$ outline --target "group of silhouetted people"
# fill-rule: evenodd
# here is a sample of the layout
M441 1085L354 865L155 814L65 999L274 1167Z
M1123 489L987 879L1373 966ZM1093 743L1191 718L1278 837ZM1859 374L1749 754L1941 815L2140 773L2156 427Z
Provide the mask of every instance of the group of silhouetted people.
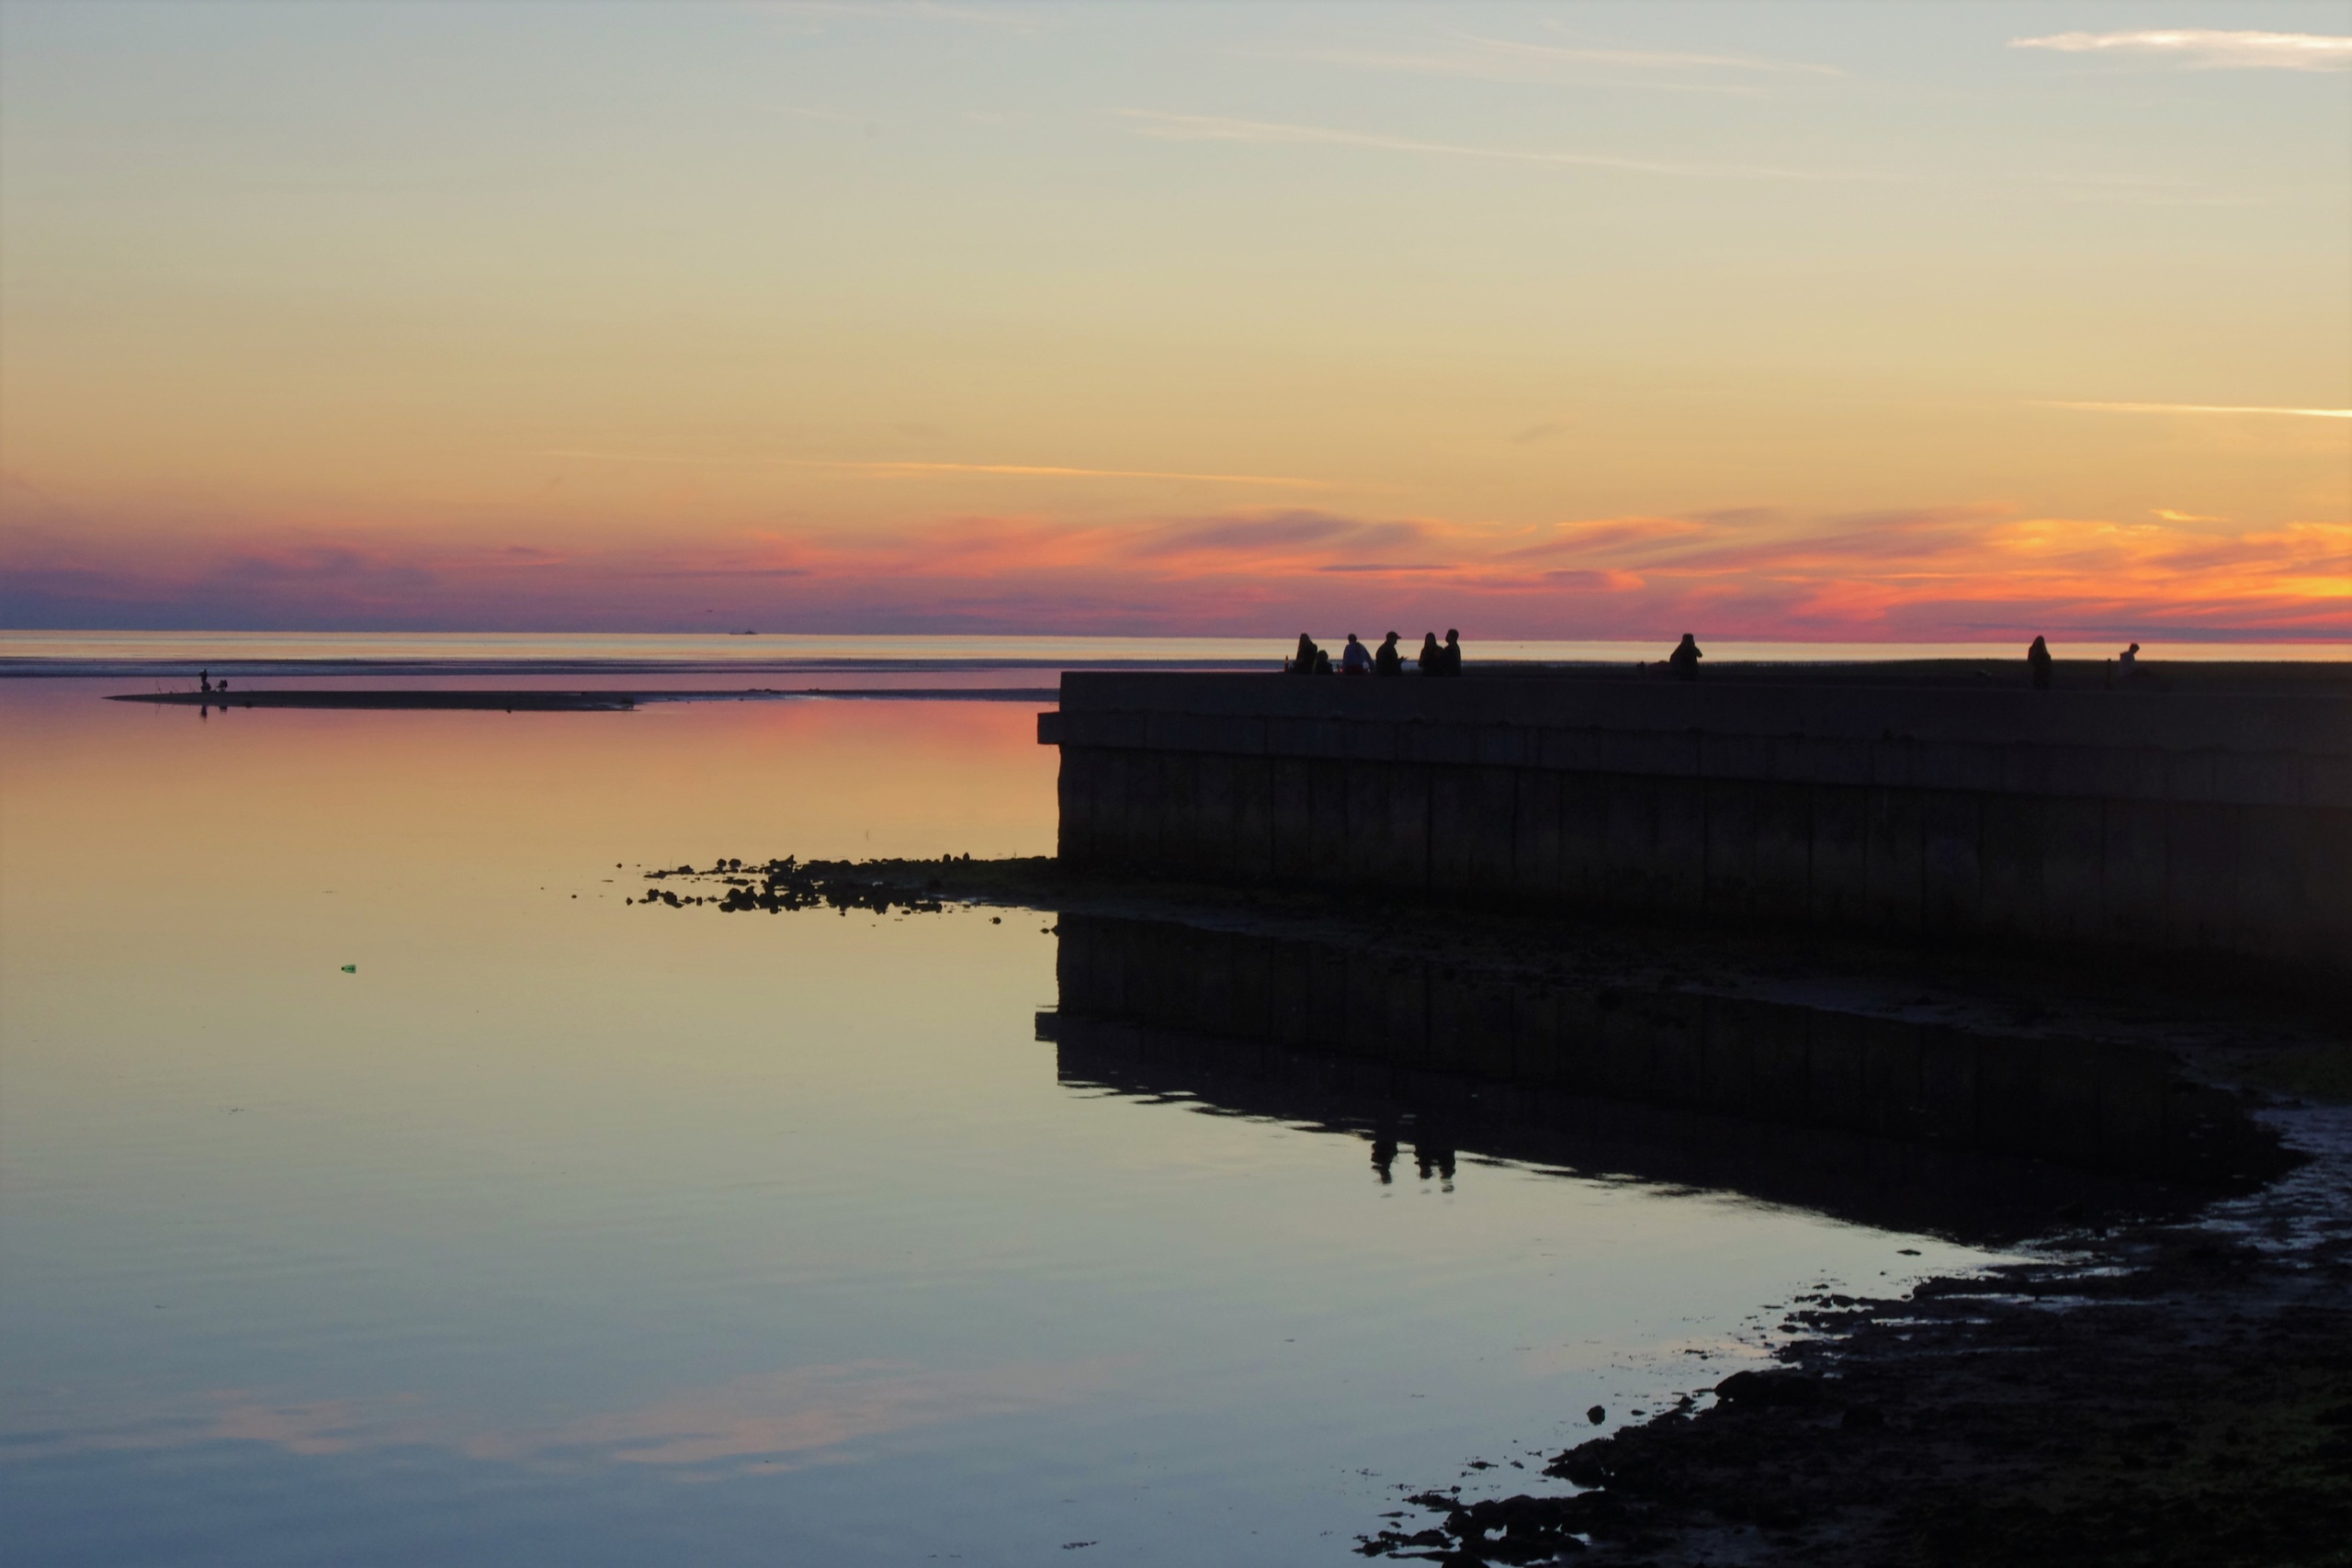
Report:
M1404 675L1406 661L1399 649L1400 633L1389 631L1377 649L1367 648L1353 632L1348 634L1336 671L1329 652L1319 648L1306 632L1300 635L1295 654L1283 662L1286 674L1340 674L1397 677ZM1462 674L1463 656L1457 629L1448 628L1442 645L1434 633L1428 633L1413 663L1422 676L1453 677Z
M1301 632L1295 655L1284 660L1283 671L1294 675L1338 674L1396 677L1407 673L1407 661L1399 648L1399 634L1391 630L1375 649L1368 647L1353 633L1348 633L1336 668L1329 652L1317 645L1309 634ZM1448 628L1442 645L1435 633L1427 633L1412 665L1421 676L1459 677L1464 666L1458 630ZM1704 652L1688 631L1661 662L1636 666L1641 671L1657 671L1677 681L1695 682ZM2044 637L2035 637L2026 654L2030 684L2035 689L2049 689L2053 684L2054 660ZM2141 645L2134 641L2109 664L2107 682L2111 686L2118 675L2128 681L2135 673Z
M2035 689L2050 689L2053 683L2054 661L2044 638L2037 635L2029 648L2027 657L2030 683ZM2134 640L2113 660L2108 662L2103 683L2111 688L2118 677L2129 682L2137 671L2141 645Z

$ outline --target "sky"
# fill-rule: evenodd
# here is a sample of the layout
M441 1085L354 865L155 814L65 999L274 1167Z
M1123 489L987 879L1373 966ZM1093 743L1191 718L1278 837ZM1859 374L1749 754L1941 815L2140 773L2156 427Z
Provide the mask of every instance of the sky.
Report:
M0 627L1255 634L1454 624L1483 637L2011 640L2021 636L2340 640L2352 635L2352 4L1122 5L33 3L0 0Z

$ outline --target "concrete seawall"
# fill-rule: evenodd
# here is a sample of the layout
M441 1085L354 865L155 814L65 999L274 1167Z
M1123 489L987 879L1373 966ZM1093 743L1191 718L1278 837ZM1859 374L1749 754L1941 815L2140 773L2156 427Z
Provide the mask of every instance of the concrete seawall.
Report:
M2265 961L2352 984L2352 696L2339 689L2128 692L1750 683L1688 684L1502 676L1450 682L1212 674L1070 672L1063 677L1061 712L1041 716L1040 739L1061 746L1059 854L1070 864L1230 884L1379 889L1562 908L1613 908Z

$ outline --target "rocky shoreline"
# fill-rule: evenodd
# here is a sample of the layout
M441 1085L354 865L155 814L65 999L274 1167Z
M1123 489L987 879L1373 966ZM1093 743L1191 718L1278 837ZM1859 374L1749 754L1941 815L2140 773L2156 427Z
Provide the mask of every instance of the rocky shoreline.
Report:
M1900 1300L1822 1304L1797 1313L1811 1334L1782 1349L1776 1368L1735 1373L1702 1407L1679 1409L1558 1454L1547 1472L1586 1491L1460 1503L1440 1492L1415 1497L1435 1518L1364 1538L1363 1554L1459 1564L1591 1563L1889 1565L2164 1564L2267 1567L2352 1562L2352 1112L2309 1106L2269 1112L2307 1163L2256 1196L2218 1202L2195 1223L2057 1238L2042 1257L1968 1278L1930 1280Z

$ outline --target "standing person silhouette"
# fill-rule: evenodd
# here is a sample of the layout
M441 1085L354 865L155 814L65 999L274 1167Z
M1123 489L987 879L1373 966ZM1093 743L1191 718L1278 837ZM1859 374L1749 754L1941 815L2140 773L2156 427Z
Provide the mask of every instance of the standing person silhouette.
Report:
M1462 673L1463 666L1458 629L1450 628L1445 635L1442 672L1449 676L1458 676Z
M201 692L208 693L213 689L209 675L209 670L201 670L199 673L199 688Z
M1416 660L1419 672L1425 676L1442 674L1443 653L1433 632L1427 632Z
M1704 657L1703 652L1696 643L1694 634L1685 632L1678 647L1670 653L1667 661L1673 678L1680 681L1694 682L1697 677L1699 660Z
M2048 689L2052 688L2053 660L2043 637L2038 635L2030 645L2027 654L2030 684L2035 689Z
M1402 658L1398 649L1399 633L1391 630L1374 655L1374 673L1378 676L1400 676L1402 672Z
M1341 672L1348 675L1369 675L1373 669L1372 652L1359 639L1356 634L1348 632L1341 661Z
M1287 672L1303 675L1314 673L1319 650L1308 633L1301 632L1295 657L1286 667Z
M2119 656L2120 674L2127 680L2135 672L2137 657L2141 649L2141 646L2135 640Z

